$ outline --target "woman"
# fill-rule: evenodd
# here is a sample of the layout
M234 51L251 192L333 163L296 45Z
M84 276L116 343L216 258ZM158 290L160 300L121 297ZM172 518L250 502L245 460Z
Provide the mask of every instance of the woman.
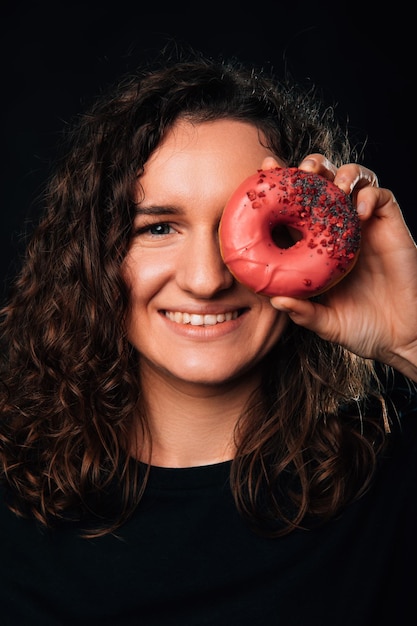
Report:
M1 522L3 532L0 598L6 624L194 624L350 624L371 626L386 618L403 625L413 599L413 583L404 570L417 546L412 529L417 517L411 489L416 477L416 403L412 382L417 380L417 250L391 192L378 187L376 174L354 161L344 131L318 101L268 75L234 64L195 56L129 76L78 120L45 195L45 213L28 246L27 256L4 311L1 438L3 498ZM318 299L305 301L256 295L233 278L219 254L218 227L225 203L240 182L259 168L292 165L324 175L352 196L362 224L362 248L353 272Z

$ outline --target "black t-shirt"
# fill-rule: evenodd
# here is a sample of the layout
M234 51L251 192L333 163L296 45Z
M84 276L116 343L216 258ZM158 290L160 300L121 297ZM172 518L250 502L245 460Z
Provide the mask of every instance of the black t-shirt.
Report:
M417 622L417 412L415 402L402 417L402 430L395 433L390 452L379 471L372 489L334 521L310 530L298 530L278 539L263 538L250 530L235 509L228 483L229 463L197 468L175 469L152 468L148 487L142 502L133 517L115 534L89 540L80 538L76 528L69 526L53 531L42 530L32 521L18 518L0 503L0 625L5 626L271 626L414 626Z

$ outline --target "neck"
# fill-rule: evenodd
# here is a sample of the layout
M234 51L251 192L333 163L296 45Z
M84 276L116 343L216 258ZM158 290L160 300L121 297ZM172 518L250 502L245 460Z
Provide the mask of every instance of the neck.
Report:
M183 384L145 366L141 372L141 378L144 402L151 439L143 441L142 429L138 428L135 448L131 453L141 460L162 467L187 467L208 465L232 459L235 454L236 447L234 438L236 424L252 393L259 384L259 376L248 375L238 380L220 385L207 385Z

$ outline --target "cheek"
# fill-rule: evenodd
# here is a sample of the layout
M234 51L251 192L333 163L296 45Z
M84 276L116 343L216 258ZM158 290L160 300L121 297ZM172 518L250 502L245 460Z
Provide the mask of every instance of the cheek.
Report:
M173 265L168 256L158 255L158 258L153 254L136 253L133 251L128 253L121 267L121 274L131 294L132 301L148 298L161 288L164 284L172 275L173 269Z
M288 315L273 308L269 303L264 305L260 315L260 322L259 327L260 331L267 334L267 339L268 345L274 344L279 340L287 325L288 325L289 319Z

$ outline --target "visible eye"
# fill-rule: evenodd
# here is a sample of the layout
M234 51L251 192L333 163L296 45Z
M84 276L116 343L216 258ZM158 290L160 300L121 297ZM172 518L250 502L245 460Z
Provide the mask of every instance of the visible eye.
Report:
M173 230L169 223L160 223L158 224L154 224L148 227L148 230L150 234L155 235L165 235L169 234Z
M134 236L147 235L156 237L161 236L165 236L173 233L175 230L170 224L165 222L155 223L151 224L143 225L139 227L134 230Z

